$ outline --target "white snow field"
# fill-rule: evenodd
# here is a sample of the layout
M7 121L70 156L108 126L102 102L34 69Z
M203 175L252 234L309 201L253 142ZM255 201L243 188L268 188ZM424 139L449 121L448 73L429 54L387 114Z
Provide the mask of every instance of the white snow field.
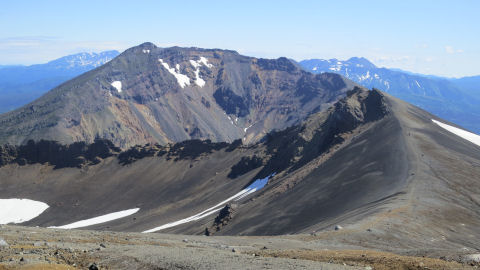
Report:
M192 60L190 60L190 64L195 68L195 82L199 87L203 87L204 86L206 82L199 76L200 68L200 67L202 64L206 66L208 68L212 68L213 66L213 65L208 63L208 59L204 57L200 57L200 59L196 61Z
M121 81L115 81L110 84L120 93L121 91L122 93L122 85Z
M90 226L93 225L99 224L118 219L131 215L139 211L141 209L139 208L135 208L133 209L125 210L116 212L84 220L79 221L69 224L61 226L55 227L57 226L48 227L50 228L63 229L72 229Z
M195 215L173 222L162 225L149 230L144 231L143 233L150 233L158 231L183 224L201 219L205 217L215 213L219 211L224 207L226 203L233 200L237 201L249 195L254 192L263 188L267 183L270 177L271 177L275 174L269 176L262 179L257 180L246 188L234 195L212 207L209 208Z
M480 136L476 134L466 131L462 129L451 126L432 119L433 122L448 131L455 134L460 137L469 141L479 146L480 146Z
M49 206L45 203L28 199L21 199L14 198L10 199L0 199L0 224L19 223L25 222L30 220L38 216L46 210Z
M170 68L168 64L163 61L163 59L158 59L159 61L165 69L166 69L173 75L174 75L177 81L181 88L183 88L188 85L190 85L190 81L189 77L183 74L181 74L179 69L180 67L177 63L176 67L176 71L174 67Z

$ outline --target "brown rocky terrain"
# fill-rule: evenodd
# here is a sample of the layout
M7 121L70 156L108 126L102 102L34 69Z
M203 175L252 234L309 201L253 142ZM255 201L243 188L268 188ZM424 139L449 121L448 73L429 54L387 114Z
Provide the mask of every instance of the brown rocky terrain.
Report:
M326 109L353 88L354 83L336 74L324 74L314 75L303 70L286 58L271 60L243 56L233 51L213 49L185 48L159 48L151 43L145 43L128 50L104 65L67 82L52 90L37 100L17 110L0 115L0 144L24 144L29 140L53 140L65 144L83 141L91 144L96 139L108 139L118 146L125 149L135 145L173 143L191 139L209 139L215 142L231 142L240 138L246 143L255 143L271 130L280 130L299 123L311 114Z
M446 255L427 253L420 250L411 250L397 254L391 252L377 251L385 246L373 249L352 245L351 240L342 238L342 232L331 233L330 241L339 237L332 243L319 235L315 237L304 235L265 237L238 237L149 234L89 231L67 231L39 228L31 228L15 226L1 226L0 237L4 238L8 246L0 247L0 269L22 269L41 270L66 269L87 269L94 265L99 269L323 269L327 270L370 269L420 270L427 269L466 269L478 269L479 263L475 261L464 251L443 250Z

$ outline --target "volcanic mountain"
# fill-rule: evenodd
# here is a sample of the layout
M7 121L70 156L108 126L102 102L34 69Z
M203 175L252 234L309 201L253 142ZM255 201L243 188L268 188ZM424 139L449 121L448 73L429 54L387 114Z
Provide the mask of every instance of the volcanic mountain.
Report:
M480 141L467 132L414 106L374 89L370 91L357 87L326 110L314 113L305 120L288 128L271 132L260 142L244 145L238 140L231 143L214 143L210 141L191 140L169 145L152 144L133 147L123 152L108 141L98 140L92 144L78 143L63 145L49 141L31 142L21 146L5 146L0 149L0 193L3 199L24 198L36 201L41 211L22 224L66 228L84 228L106 230L222 235L263 235L329 232L335 227L342 232L333 236L374 248L380 242L393 247L452 248L476 248L480 234L480 182Z
M353 89L354 83L336 74L312 74L303 70L286 58L271 60L243 56L233 51L213 49L183 48L159 48L149 42L127 50L102 66L60 85L35 101L17 110L0 115L0 143L24 144L30 139L38 140L42 139L58 141L62 143L84 142L93 143L95 139L107 139L124 149L137 144L155 143L166 144L192 139L209 139L215 142L230 141L241 139L246 143L255 143L272 130L280 130L299 123L311 114L324 110L344 96L347 90Z

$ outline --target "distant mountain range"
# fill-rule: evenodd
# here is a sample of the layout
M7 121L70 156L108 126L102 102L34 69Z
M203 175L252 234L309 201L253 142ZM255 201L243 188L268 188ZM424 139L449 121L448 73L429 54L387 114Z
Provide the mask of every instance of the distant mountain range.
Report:
M39 64L28 66L11 65L9 66L0 66L0 113L12 110L30 102L36 99L49 90L72 78L102 65L114 58L120 53L116 51L107 51L99 53L82 53L66 56L49 62L45 64Z
M457 79L451 79L439 77L414 74L409 72L384 68L379 68L365 58L354 57L344 61L333 59L326 60L318 59L304 60L299 63L304 69L314 73L319 73L330 72L340 74L368 88L377 88L390 94L422 108L438 116L460 125L470 130L480 134L480 76Z
M480 76L472 76L470 77L465 77L457 79L451 79L452 82L458 86L465 92L471 96L475 98L480 100Z

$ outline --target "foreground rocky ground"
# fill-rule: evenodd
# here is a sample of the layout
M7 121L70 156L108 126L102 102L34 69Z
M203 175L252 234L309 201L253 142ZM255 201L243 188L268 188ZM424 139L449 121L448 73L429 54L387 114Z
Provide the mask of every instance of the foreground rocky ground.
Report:
M344 230L314 235L295 235L268 237L185 236L181 235L128 233L72 230L65 230L12 226L0 226L0 256L0 269L159 269L477 269L480 265L476 256L461 251L443 250L428 251L424 250L400 250L394 253L362 248L357 245L352 245L350 240L344 238ZM388 248L379 246L379 250L388 250Z

